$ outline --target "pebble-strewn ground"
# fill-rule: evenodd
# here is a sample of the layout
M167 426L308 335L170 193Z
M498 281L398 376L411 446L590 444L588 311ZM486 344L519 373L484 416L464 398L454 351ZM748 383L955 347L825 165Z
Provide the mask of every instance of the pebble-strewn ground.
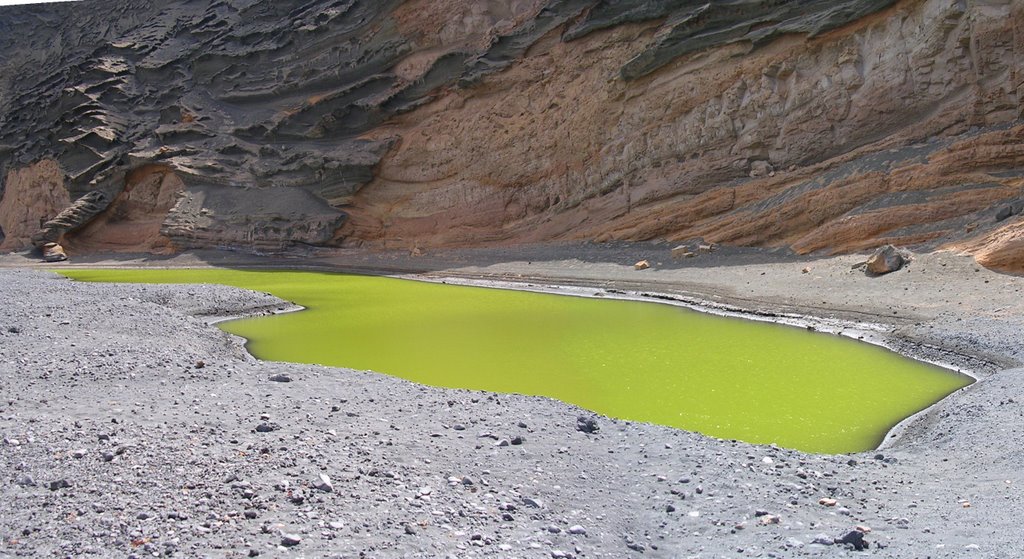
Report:
M1024 369L1000 371L938 405L891 448L852 456L811 456L792 451L715 440L667 428L596 418L596 433L578 409L546 399L428 388L378 374L314 366L256 362L237 341L207 323L212 317L284 306L269 296L220 287L77 284L44 272L6 269L0 277L0 556L195 557L742 557L857 556L862 541L870 555L880 557L1014 557L1024 554ZM918 318L900 326L902 333L1019 359L1021 315L955 310L956 302L929 307L927 290L974 280L972 268L957 271L900 299ZM799 284L827 268L836 271L825 301L858 282L842 259L817 262L812 273L802 274L803 261L764 266L769 280L790 271L793 300L819 297ZM992 289L987 300L1011 299L1020 279L980 272ZM720 271L722 290L742 280L749 265ZM704 271L659 271L690 287ZM784 289L776 282L761 286L766 300L775 300ZM914 262L918 271L938 263L928 258Z

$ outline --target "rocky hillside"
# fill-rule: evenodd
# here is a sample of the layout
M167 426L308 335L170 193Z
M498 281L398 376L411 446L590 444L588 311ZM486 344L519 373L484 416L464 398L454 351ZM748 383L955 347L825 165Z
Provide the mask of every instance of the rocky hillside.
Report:
M886 243L966 250L994 268L1024 273L1024 112L1024 0L810 0L805 2L660 0L202 0L168 3L151 0L87 0L77 3L0 8L0 221L6 250L60 240L74 251L105 249L166 251L215 246L270 251L310 246L432 247L568 240L687 240L791 248L799 253L859 251Z

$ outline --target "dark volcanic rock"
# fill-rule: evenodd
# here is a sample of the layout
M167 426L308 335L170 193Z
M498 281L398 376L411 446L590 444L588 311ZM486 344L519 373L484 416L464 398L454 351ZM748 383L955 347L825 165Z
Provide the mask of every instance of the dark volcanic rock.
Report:
M591 434L598 432L600 427L595 416L582 415L578 417L577 416L576 429L584 433Z
M852 530L840 537L834 539L835 544L847 545L858 551L863 550L868 548L868 544L865 540L865 536L864 532L857 530Z

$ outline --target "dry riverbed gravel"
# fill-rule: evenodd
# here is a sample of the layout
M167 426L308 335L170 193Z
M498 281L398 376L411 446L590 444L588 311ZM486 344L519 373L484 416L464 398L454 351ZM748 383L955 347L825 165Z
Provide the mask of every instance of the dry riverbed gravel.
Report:
M254 360L237 340L210 325L217 317L271 311L288 305L267 295L223 287L79 284L43 271L0 269L0 557L805 557L1017 557L1024 553L1024 369L1004 369L937 405L888 449L852 455L817 455L715 439L662 427L608 419L549 399L432 388L369 372ZM963 349L976 347L1007 362L1020 359L1020 315L954 311L952 304L929 313L917 303L918 319L894 325L900 335ZM838 278L848 262L830 259Z

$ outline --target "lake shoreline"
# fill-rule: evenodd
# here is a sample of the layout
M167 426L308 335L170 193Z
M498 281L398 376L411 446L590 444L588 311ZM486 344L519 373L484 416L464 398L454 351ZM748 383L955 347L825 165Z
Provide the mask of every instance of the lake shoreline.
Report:
M698 292L715 305L749 301L755 313L830 308L823 320L878 317L891 338L982 356L981 381L924 411L891 448L849 456L816 455L714 439L650 425L599 419L600 430L591 436L576 430L577 408L546 399L427 388L371 373L253 360L238 343L204 321L216 310L241 314L282 304L257 294L221 288L189 295L185 287L82 286L39 273L7 270L27 264L21 256L0 258L9 326L19 333L4 332L4 393L18 395L0 407L0 435L7 439L2 465L15 474L0 490L0 556L33 546L39 553L80 551L91 545L110 555L127 551L126 537L137 533L163 545L169 525L177 530L176 549L185 554L212 552L214 544L277 554L345 555L373 549L376 556L499 555L550 557L556 551L581 556L624 556L643 546L647 555L720 554L742 546L787 557L840 551L813 540L843 536L857 525L870 526L866 539L885 556L1010 556L1024 548L1014 529L1024 518L1012 505L1024 480L1012 457L1019 445L1024 375L1007 367L1021 361L1019 279L977 270L969 260L949 254L920 255L907 271L876 279L850 273L851 257L726 265L727 257L701 267L635 271L628 260L651 247L627 247L599 262L564 251L542 264L534 257L476 259L456 251L444 263L395 254L333 255L314 264L354 270L380 259L389 275L402 275L402 266L426 268L428 278L486 276L491 281L575 280L610 290L691 295ZM211 495L204 503L166 491L140 497L127 485L105 487L110 471L149 471L147 482L169 489L201 483ZM61 518L78 509L115 526L107 536L82 539ZM89 490L100 489L130 517L95 511ZM156 261L160 265L224 265L206 254ZM223 470L236 471L257 496L244 498L224 480ZM285 473L305 501L297 505L273 487ZM267 440L277 441L265 461L251 462L234 451L264 448ZM195 468L182 471L195 441L211 455ZM281 531L301 533L303 543L284 552ZM335 492L316 490L317 471L331 477ZM51 491L44 485L63 475L72 487ZM261 266L267 260L235 258L228 265ZM214 419L214 432L184 428ZM135 518L137 509L166 511L145 519ZM58 507L40 508L53 494L63 497ZM37 486L15 484L21 472L33 478ZM473 485L449 484L451 476L473 478ZM499 446L518 434L526 440L521 446ZM230 515L231 511L254 510L255 520ZM292 377L290 384L267 380L277 373ZM374 468L397 475L382 478L366 474ZM934 296L955 286L947 304ZM255 429L266 422L279 425L269 433ZM99 263L76 258L75 266L94 267ZM837 498L835 507L818 504L820 498ZM115 454L108 463L101 453L108 445ZM130 257L107 264L136 266ZM271 263L297 269L294 259ZM116 433L97 443L96 431ZM184 521L165 514L182 508ZM779 520L762 524L760 511ZM569 532L578 524L587 534Z

